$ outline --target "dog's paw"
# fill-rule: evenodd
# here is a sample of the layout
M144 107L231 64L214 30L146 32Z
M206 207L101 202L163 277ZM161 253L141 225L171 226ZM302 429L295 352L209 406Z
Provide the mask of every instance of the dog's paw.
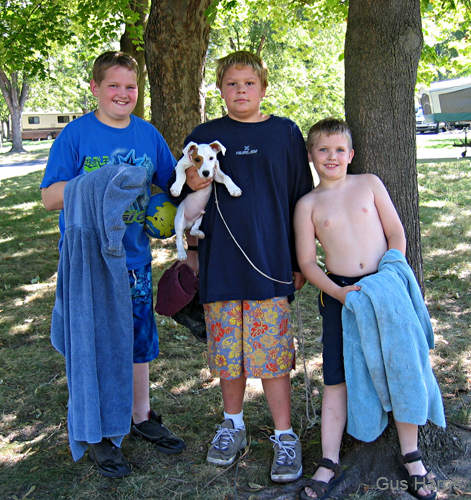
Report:
M191 235L196 237L199 239L204 239L205 237L205 235L203 231L195 229L191 229L190 232Z
M180 195L182 188L182 186L179 186L174 183L171 187L170 190L170 194L171 192L172 196L176 197Z
M179 251L177 255L177 259L180 261L184 261L187 260L187 253L183 250L184 251Z
M229 189L229 191L230 195L234 197L238 197L242 195L242 191L239 187L235 186L233 188Z
M225 184L227 189L231 196L236 197L238 197L242 195L242 191L230 178L226 178Z

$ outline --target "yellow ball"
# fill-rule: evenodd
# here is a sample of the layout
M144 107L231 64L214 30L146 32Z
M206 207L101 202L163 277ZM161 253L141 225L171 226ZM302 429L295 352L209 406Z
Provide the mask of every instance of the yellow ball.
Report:
M174 220L177 208L172 202L169 196L164 193L157 193L151 197L146 212L144 229L149 237L164 239L171 237L175 234L174 224Z

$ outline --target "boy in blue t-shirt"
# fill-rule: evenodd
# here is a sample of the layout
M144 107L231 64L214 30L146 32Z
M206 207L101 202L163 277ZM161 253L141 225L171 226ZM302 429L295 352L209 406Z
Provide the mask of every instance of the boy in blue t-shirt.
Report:
M208 342L208 359L212 375L220 378L224 409L224 418L208 451L207 462L223 466L231 464L246 443L246 433L243 415L243 402L247 378L260 378L274 422L274 458L271 470L271 480L278 482L294 481L302 475L301 444L291 425L291 396L290 373L294 366L295 351L290 319L289 300L306 283L296 263L292 218L297 200L312 189L312 178L303 137L295 123L288 119L261 113L260 106L268 84L266 64L256 55L245 51L237 51L218 61L217 84L227 107L227 116L196 126L185 142L209 143L218 139L226 148L226 154L218 156L222 171L231 177L242 190L242 196L234 198L219 184L214 183L211 197L206 207L201 227L206 236L198 242L200 301L204 304ZM192 181L197 175L192 166L187 172L187 179ZM201 180L201 187L207 186L207 180ZM190 247L189 258L195 256Z
M149 362L157 357L159 353L157 329L153 309L151 270L151 251L149 239L144 230L144 216L150 196L150 187L153 182L165 191L176 162L164 139L152 125L131 114L136 104L138 93L137 81L138 69L136 61L130 56L121 52L110 51L102 54L95 62L90 86L99 103L96 111L87 114L70 123L61 133L53 144L41 187L43 203L47 210L61 210L59 221L61 236L59 246L61 250L65 230L64 217L64 189L67 182L82 174L86 174L108 164L125 164L146 168L147 180L143 191L124 214L123 219L126 224L126 230L123 238L132 299L134 326L133 374L133 401L131 433L154 443L158 450L168 454L179 453L186 448L185 442L164 427L160 416L150 409L149 390ZM130 473L131 469L120 448L111 439L105 438L99 443L88 443L89 457L95 462L100 473L108 477L121 477ZM73 451L74 459L80 458L83 453ZM106 297L98 299L106 302Z

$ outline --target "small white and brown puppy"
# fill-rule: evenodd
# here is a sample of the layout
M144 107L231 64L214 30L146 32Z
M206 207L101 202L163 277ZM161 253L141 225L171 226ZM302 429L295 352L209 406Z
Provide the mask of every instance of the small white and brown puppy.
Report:
M186 180L186 169L194 165L200 177L210 179L214 177L214 181L224 184L232 196L236 197L241 196L242 190L233 182L231 178L220 170L217 155L220 152L225 155L226 148L217 140L209 144L198 144L191 141L183 150L183 156L176 165L176 180L171 187L170 191L173 196L179 196ZM212 188L212 184L206 187L189 194L178 207L174 222L178 255L178 260L182 261L187 259L183 241L183 234L186 229L191 228L190 234L200 239L205 237L204 233L199 229Z

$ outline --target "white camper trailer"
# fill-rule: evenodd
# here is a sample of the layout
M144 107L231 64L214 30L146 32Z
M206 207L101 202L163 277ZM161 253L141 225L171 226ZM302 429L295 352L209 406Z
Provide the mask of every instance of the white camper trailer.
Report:
M426 122L446 122L447 128L452 129L457 128L464 129L464 139L459 139L460 143L454 143L454 146L464 147L464 151L460 155L466 157L468 147L471 145L468 140L467 133L471 125L471 77L463 78L433 83L428 90L423 90L420 100Z
M426 122L446 122L449 127L456 128L470 127L471 121L471 77L463 78L433 83L430 88L422 90L422 94L420 99L421 105Z
M41 111L39 112L25 111L22 115L22 139L55 139L63 128L70 122L82 115L84 113L78 112L60 112L56 111L46 112Z

